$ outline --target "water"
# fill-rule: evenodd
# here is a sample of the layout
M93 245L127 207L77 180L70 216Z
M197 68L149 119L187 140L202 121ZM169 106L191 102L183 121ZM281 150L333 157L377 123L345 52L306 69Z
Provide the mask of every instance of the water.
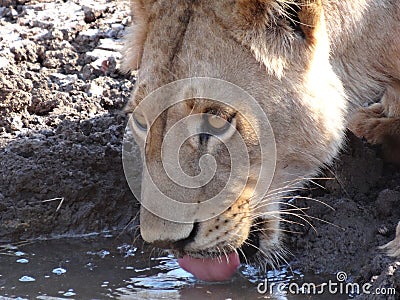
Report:
M128 237L114 237L110 235L79 238L66 238L22 243L18 245L0 245L0 299L144 299L277 299L314 299L309 296L272 296L268 294L262 294L257 291L257 285L263 281L265 276L249 266L244 265L231 281L224 283L205 283L197 280L190 274L181 269L173 257L163 255L145 246L140 242L132 245ZM305 279L300 273L283 270L268 273L268 280L278 282L288 282ZM347 299L344 297L336 299Z

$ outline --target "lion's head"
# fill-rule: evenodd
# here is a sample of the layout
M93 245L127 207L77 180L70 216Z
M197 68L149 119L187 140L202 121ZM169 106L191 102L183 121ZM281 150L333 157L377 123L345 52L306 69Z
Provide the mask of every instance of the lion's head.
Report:
M281 232L278 224L285 216L280 209L282 198L286 193L301 185L302 181L314 175L322 165L329 163L336 154L341 143L344 126L343 117L345 102L342 85L332 70L329 60L329 44L321 1L253 0L132 0L133 21L132 33L128 36L125 65L126 69L139 69L135 91L127 109L132 115L131 126L147 166L147 171L143 174L141 198L154 204L159 200L154 186L167 196L185 203L203 203L225 189L228 200L214 216L211 208L209 218L178 221L164 218L142 205L140 213L140 228L143 239L159 247L172 250L180 259L181 265L202 279L211 280L225 279L238 261L238 254L245 256L257 251L267 257L280 250ZM268 192L256 201L254 191L262 162L259 137L267 133L263 131L264 120L247 108L246 99L242 99L240 108L197 96L192 87L178 91L185 100L166 107L160 98L149 105L140 105L144 99L159 88L178 80L191 77L214 78L224 80L243 89L256 100L266 115L272 128L276 149L269 154L276 159L275 171ZM195 177L202 173L202 156L211 155L216 166L214 178L198 187L184 187L170 178L162 159L172 146L179 147L176 160L186 176ZM240 140L244 141L249 167L244 189L236 189L237 185L225 186L231 173L240 176L241 162L235 164L230 158L229 147L243 147ZM186 210L164 206L163 209L177 216L191 214ZM176 122L180 122L179 129L173 130ZM213 268L217 259L221 268Z

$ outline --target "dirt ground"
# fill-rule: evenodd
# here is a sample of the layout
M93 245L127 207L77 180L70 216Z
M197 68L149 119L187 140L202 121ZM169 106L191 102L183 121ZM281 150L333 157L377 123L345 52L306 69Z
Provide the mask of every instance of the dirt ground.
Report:
M119 72L120 52L124 31L130 20L127 1L88 0L84 1L24 1L0 0L0 244L61 234L74 234L112 230L129 230L134 227L137 205L126 183L121 162L121 148L126 119L121 110L129 96L136 78ZM370 146L349 134L347 147L336 162L322 177L335 178L327 180L320 179L313 184L290 203L304 208L315 229L299 219L305 226L289 225L286 230L300 232L288 234L285 242L292 255L292 267L311 274L346 272L350 280L357 282L373 282L376 286L396 288L400 295L400 261L387 257L378 247L394 238L396 225L400 218L400 168L386 163L381 158L380 148ZM362 295L363 299L381 299L377 296ZM329 204L331 208L318 202ZM302 199L310 197L316 200Z
M121 146L126 120L121 110L129 97L135 78L117 72L124 29L130 20L127 2L101 1L57 1L1 1L0 18L0 160L1 167L0 188L0 240L4 241L29 238L54 234L81 233L123 228L133 219L136 204L126 183L121 165Z

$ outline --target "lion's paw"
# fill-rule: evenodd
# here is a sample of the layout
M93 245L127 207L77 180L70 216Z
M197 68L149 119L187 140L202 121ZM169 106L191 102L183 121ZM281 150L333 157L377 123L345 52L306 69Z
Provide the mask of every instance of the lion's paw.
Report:
M378 248L385 250L389 256L396 257L400 257L400 222L399 222L396 229L396 235L394 240Z
M384 114L384 109L381 103L377 103L367 108L363 108L357 111L352 117L348 125L349 129L357 136L361 138L365 138L369 143L374 144L382 144L387 131L387 127L390 126L390 121Z

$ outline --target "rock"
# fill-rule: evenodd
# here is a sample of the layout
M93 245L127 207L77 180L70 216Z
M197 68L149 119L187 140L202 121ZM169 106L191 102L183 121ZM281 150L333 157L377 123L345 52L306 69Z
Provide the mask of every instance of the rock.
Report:
M100 35L101 31L98 29L88 29L79 33L79 36L82 37L89 39L94 39Z
M74 83L78 80L78 78L77 74L70 75L66 75L59 73L52 73L51 75L50 73L50 78L57 83L60 87L64 87L68 85L70 85Z
M121 53L114 51L99 49L98 48L86 53L86 56L90 58L95 61L100 61L99 65L101 66L101 62L104 60L108 59L109 57L113 57L119 59L121 58Z
M0 70L7 67L9 64L9 60L5 57L0 57Z
M21 131L23 127L22 116L14 114L13 115L11 118L11 122L10 127L11 131Z
M103 11L98 9L92 8L94 7L83 6L84 14L84 21L87 23L91 23L93 22L101 16Z
M13 43L10 48L11 51L14 55L16 61L23 61L36 62L38 58L38 54L39 48L35 42L27 40L21 40Z
M103 74L107 73L108 74L114 73L117 68L118 62L119 61L121 57L121 53L119 52L112 51L100 49L94 49L93 51L86 53L87 58L91 60L95 60L91 63L91 66L95 69L99 70Z
M112 51L115 52L120 52L123 48L123 41L118 39L118 40L110 38L104 38L99 40L99 44L97 48L99 49Z
M94 83L91 83L88 87L87 92L88 96L96 97L101 96L102 96L103 92L104 91L102 87Z

